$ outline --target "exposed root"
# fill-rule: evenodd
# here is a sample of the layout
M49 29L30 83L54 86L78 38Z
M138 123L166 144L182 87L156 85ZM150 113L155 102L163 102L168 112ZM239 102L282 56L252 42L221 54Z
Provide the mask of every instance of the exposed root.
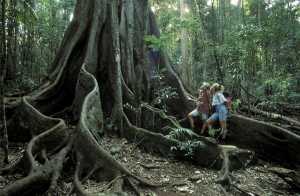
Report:
M143 125L140 120L142 116L141 108L150 113L161 122L156 130L160 130L163 126L180 127L177 121L163 112L146 104L139 106L143 101L150 100L150 81L151 75L146 64L146 51L144 43L144 37L147 33L160 36L156 28L153 13L149 11L148 2L138 0L126 1L92 0L86 1L78 0L75 11L74 18L67 30L60 49L55 59L50 76L51 83L47 84L36 93L24 99L15 110L8 127L16 140L29 142L25 156L21 163L30 169L29 175L0 190L0 195L33 195L37 193L54 193L63 171L63 165L66 160L70 160L71 150L76 156L76 169L74 175L74 190L79 195L88 195L81 184L92 176L97 177L101 175L115 180L110 185L114 191L122 192L123 180L127 181L129 186L140 196L140 192L136 184L148 187L155 187L159 186L133 174L101 146L101 137L104 133L104 118L110 117L113 124L120 132L124 130L124 136L129 140L142 141L141 145L148 150L157 151L162 154L185 157L181 150L172 150L172 148L182 145L182 141L169 138L159 133L155 133L139 127L137 125ZM202 166L208 167L213 164L215 168L220 169L223 161L224 183L229 177L229 166L236 162L236 168L241 168L242 164L222 150L221 146L204 137L197 136L199 146L195 147L193 161ZM172 111L182 117L194 106L191 96L187 93L166 54L161 52L159 61L165 67L166 83L174 88L178 96L166 104ZM123 98L138 107L136 124L132 124L123 111ZM63 119L47 117L55 114L64 117L61 112L66 110L77 129L69 129ZM132 41L123 48L119 44L119 32L124 36L128 33ZM238 155L244 155L242 161L247 162L251 157L251 153L243 151L236 151ZM121 19L122 24L129 27L120 32L118 19L123 16L127 19ZM122 67L120 60L124 61L126 68ZM123 8L121 2L129 6ZM126 55L120 53L125 50L127 51ZM121 16L118 15L118 11L122 11ZM123 10L118 10L119 6Z
M288 167L297 167L300 162L300 136L285 129L268 123L252 119L239 115L234 114L229 119L229 129L227 141L228 142L242 148L250 149L256 152L257 155L262 158L284 164Z
M122 188L124 184L124 178L117 176L113 181L111 189L111 192L122 192L123 188Z
M26 152L32 166L31 173L26 177L15 183L3 190L3 193L10 195L17 194L24 190L28 191L30 186L40 187L39 191L44 190L52 191L56 188L58 180L61 174L64 160L71 149L76 152L77 158L77 163L74 178L74 189L80 195L87 195L82 187L81 183L88 179L93 173L97 172L99 167L103 171L110 173L113 177L121 176L117 184L114 183L114 190L121 191L123 178L127 180L129 184L137 194L140 194L137 187L133 184L132 180L136 180L141 185L151 187L155 187L159 186L148 182L134 175L117 161L99 145L99 135L96 129L103 126L103 120L101 116L97 119L99 112L96 108L102 108L96 105L100 103L99 88L94 77L85 70L84 65L79 77L86 82L91 82L86 89L85 98L79 100L78 105L82 104L80 115L79 123L76 130L76 134L74 138L68 134L63 121L45 117L27 103L24 100L24 105L32 116L38 121L51 121L52 123L48 122L49 128L45 131L34 129L32 133L41 133L31 139ZM135 138L139 140L143 140L143 146L159 149L167 154L173 153L170 148L179 144L179 141L170 139L161 134L153 133L144 129L135 126L131 124L124 114L124 122L126 126L126 135L129 139ZM200 165L208 166L220 156L220 147L211 141L199 136L204 145L196 153L197 160ZM34 158L38 153L42 153L45 161L44 165L40 165ZM57 146L62 147L59 152L52 157L47 157L47 152L55 153L58 149ZM82 171L89 171L84 179L80 179ZM72 137L67 146L63 146L65 139ZM63 142L58 142L57 138L64 138ZM55 141L56 146L49 142ZM206 157L208 160L204 160L200 157ZM158 148L157 144L161 145Z
M44 149L41 151L41 155L42 157L45 162L49 162L49 161L46 150Z
M230 176L230 170L229 172L230 165L229 156L227 151L225 150L220 151L222 152L223 164L221 169L221 173L222 173L218 180L217 179L217 183L221 184L226 190L229 190L231 186L232 182L232 180Z
M69 142L71 143L64 148L50 161L45 163L45 165L40 165L32 166L32 168L34 168L27 177L21 179L8 186L0 192L0 195L20 195L22 192L22 195L30 195L36 192L48 190L49 185L51 187L50 191L55 189L57 180L59 178L62 167L64 161L66 156L70 150L72 145L72 141ZM32 187L36 187L33 190ZM52 183L51 180L51 176L52 178Z
M77 194L77 195L82 196L86 196L88 195L84 190L82 187L82 185L79 178L81 171L81 159L79 154L77 154L77 159L80 159L78 160L77 161L76 168L74 178L74 184L75 190Z
M93 169L91 169L87 175L81 180L81 183L83 183L87 180L94 174L97 169L100 169L96 166L94 166ZM72 186L68 194L66 195L70 196L72 193L73 195L74 189L75 191L74 186Z
M1 88L0 102L1 102L0 105L1 109L0 107L0 134L1 132L0 139L0 146L3 150L4 152L4 156L3 163L8 164L9 164L8 153L8 137L7 128L6 115L6 111L4 103L3 93L3 89L2 89ZM0 80L3 80L3 78L1 79L0 77ZM2 88L3 85L0 85L1 87Z
M287 117L283 115L270 112L265 112L267 111L260 110L256 108L250 108L250 111L255 114L261 115L265 117L269 118L273 120L279 120L284 122L293 126L300 127L300 122L294 119Z
M46 167L41 167L38 172L35 172L26 177L19 180L10 185L9 185L2 190L0 190L0 196L10 196L27 195L31 195L38 192L43 192L47 190L45 187L49 186L49 179L51 175L51 169L45 166Z
M114 183L120 179L120 178L124 178L126 176L124 175L119 176L121 175L117 176L108 183L107 183L103 189L102 190L102 191L106 191L114 184L116 184Z
M21 156L19 157L8 165L8 166L5 167L0 169L0 174L3 175L14 174L18 172L23 172L21 171L23 167L22 166L23 162L24 163L23 159L24 161L24 156ZM20 152L23 153L26 151L24 149L24 152Z
M55 134L56 129L51 129L33 138L28 145L26 152L27 157L30 163L31 168L30 169L31 173L32 172L37 168L38 164L35 159L33 154L35 154L37 153L33 151L36 150L40 149L40 145L37 143L42 143L41 139L42 140L50 136L53 134ZM44 152L47 150L43 149ZM38 146L35 146L36 145Z
M167 115L164 111L157 108L153 107L146 103L144 103L140 106L143 108L153 113L153 114L158 116L158 118L162 119L164 121L163 126L170 126L172 127L179 128L181 127L179 123L174 117L170 116Z
M74 136L71 136L71 138L67 146L60 151L55 161L54 168L54 172L52 176L50 188L49 189L50 191L54 191L57 187L57 182L60 176L61 176L62 168L63 170L63 165L69 152L71 151L73 144L74 140Z
M229 196L229 195L225 188L221 185L219 185L220 188L222 192L225 196Z
M300 189L300 172L296 170L292 170L284 168L276 167L272 167L274 168L270 168L267 170L275 174L281 178L287 183L294 189L299 191Z
M246 196L260 196L258 194L246 191L247 190L244 190L236 185L234 184L232 184L232 188L233 187L242 193Z
M221 164L226 157L228 158L227 153L225 157L223 151L229 152L229 159L231 163L231 169L237 169L246 167L249 162L253 159L254 153L248 150L244 150L233 146L226 146L218 145L214 142L207 138L199 136L195 134L198 143L193 150L194 155L192 156L192 160L196 163L202 166L207 167L214 166L214 168L220 169L222 165ZM141 145L149 151L153 151L169 156L177 156L181 158L185 158L184 153L180 149L182 142L178 140L169 138L161 134L151 132L141 128L135 126L130 123L126 116L124 116L124 121L127 127L125 129L125 135L129 141L134 138L138 141L144 140ZM207 157L204 160L203 157ZM237 159L238 156L241 159Z
M142 194L138 189L135 184L130 180L132 179L126 178L126 181L134 191L135 192L137 196L141 196Z

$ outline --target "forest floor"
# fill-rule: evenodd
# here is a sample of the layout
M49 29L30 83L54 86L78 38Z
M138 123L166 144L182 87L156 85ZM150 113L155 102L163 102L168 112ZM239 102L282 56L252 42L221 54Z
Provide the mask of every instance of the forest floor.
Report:
M189 162L181 161L171 158L165 158L145 152L139 149L135 143L129 143L126 139L122 139L106 136L102 142L102 146L112 154L117 159L123 164L134 174L155 183L165 184L155 190L144 188L138 189L145 195L153 196L155 195L160 196L203 195L207 196L230 195L261 195L265 196L270 195L300 195L291 190L289 185L275 175L267 171L267 169L275 166L259 160L256 165L243 170L234 171L232 174L234 187L233 187L225 193L221 186L215 182L218 179L219 171L200 167ZM89 179L84 185L85 190L89 193L97 193L105 191L109 191L109 187L110 182L103 182L99 183ZM9 160L13 161L21 157L23 148L22 144L11 144ZM68 181L68 176L59 184L58 195L66 195L71 188L72 182ZM0 189L12 182L22 177L20 174L9 176L0 176ZM134 195L133 192L128 191L128 195ZM3 155L1 151L0 161Z

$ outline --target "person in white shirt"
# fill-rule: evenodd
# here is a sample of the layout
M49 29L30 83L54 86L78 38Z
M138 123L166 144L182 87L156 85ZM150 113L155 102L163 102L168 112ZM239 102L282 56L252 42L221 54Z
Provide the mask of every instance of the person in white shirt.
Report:
M214 122L219 121L221 127L221 131L222 139L225 139L226 137L227 132L226 123L228 112L228 111L225 104L226 104L227 100L224 96L222 92L223 92L224 88L223 86L217 83L216 83L212 85L210 89L211 93L213 96L212 103L213 113L205 123L203 127L202 128L201 133L203 134L206 128L212 126Z

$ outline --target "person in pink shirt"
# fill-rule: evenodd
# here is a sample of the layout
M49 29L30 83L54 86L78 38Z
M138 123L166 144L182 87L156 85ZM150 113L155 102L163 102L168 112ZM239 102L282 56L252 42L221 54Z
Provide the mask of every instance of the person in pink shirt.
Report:
M194 128L194 118L200 116L201 116L202 121L205 122L207 120L211 110L210 101L211 100L210 93L210 87L209 83L205 82L204 82L200 88L199 91L199 95L197 101L197 106L193 111L188 114L188 117L190 122L191 128Z

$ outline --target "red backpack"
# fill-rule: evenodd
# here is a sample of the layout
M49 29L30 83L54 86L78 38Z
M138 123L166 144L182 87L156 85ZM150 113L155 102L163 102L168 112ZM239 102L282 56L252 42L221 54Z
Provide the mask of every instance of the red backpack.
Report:
M232 98L233 97L229 96L225 98L227 99L227 100L225 104L228 110L231 110L232 108Z
M232 96L229 96L231 95L227 92L223 92L224 97L226 98L226 102L225 105L229 111L232 109Z

